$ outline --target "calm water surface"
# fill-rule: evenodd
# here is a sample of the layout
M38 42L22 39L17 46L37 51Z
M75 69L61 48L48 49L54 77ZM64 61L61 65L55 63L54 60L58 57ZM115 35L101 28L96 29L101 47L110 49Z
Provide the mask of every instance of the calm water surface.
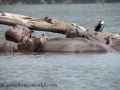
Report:
M120 90L120 51L115 53L80 53L82 54L76 53L24 53L0 53L0 90L54 90ZM104 32L111 32L120 33L120 4L103 4L105 5L97 4L79 4L77 5L31 5L11 6L0 5L0 12L5 12L22 14L39 18L42 18L49 15L57 19L61 19L66 21L73 22L86 28L93 29L94 29L94 25L98 23L100 20L104 20L105 24ZM27 84L25 85L34 84L40 84L42 81L42 83L51 84L57 84L57 87L24 87L26 86L20 87L13 87L9 85L12 84ZM4 25L0 25L0 36L4 36L4 32L9 28L13 28L12 27ZM46 34L50 37L64 37L66 36L62 35L52 33L48 33ZM35 34L40 36L42 32L36 30ZM7 87L4 86L7 85Z

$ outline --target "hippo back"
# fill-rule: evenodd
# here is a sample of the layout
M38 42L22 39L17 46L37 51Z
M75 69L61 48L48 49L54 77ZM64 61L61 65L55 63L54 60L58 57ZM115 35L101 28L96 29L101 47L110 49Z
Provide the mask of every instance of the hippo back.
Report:
M111 42L110 47L111 47L117 51L120 51L120 39L111 39Z
M37 49L37 52L80 52L78 53L83 52L103 52L114 51L113 49L105 44L101 43L99 43L85 39L86 38L53 38L55 39L51 39L46 42Z
M0 37L0 52L13 52L14 48L17 47L16 43L9 41L2 37Z

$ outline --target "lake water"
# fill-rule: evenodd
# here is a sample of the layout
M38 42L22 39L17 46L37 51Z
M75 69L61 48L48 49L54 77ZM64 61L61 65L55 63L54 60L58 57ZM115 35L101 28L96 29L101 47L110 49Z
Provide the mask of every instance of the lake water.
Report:
M115 52L111 53L0 53L0 90L55 90L120 90L120 52ZM49 15L57 19L59 19L74 23L93 30L95 25L101 20L104 20L105 24L104 32L111 32L120 33L120 4L103 4L105 5L99 4L78 4L74 5L24 5L16 6L18 5L10 6L0 5L0 12L4 12L15 13L42 18ZM12 28L12 27L4 25L0 25L0 36L3 36L5 31L10 28ZM52 33L48 33L46 34L50 37L66 37L63 35ZM36 30L35 34L40 36L42 32ZM44 85L48 85L49 87L48 87ZM33 86L30 84L34 84Z

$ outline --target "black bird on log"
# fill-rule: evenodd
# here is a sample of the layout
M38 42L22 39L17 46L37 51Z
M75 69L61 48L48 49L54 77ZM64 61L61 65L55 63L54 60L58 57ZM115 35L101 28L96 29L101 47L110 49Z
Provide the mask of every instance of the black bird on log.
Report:
M102 32L102 31L104 27L104 21L100 21L98 24L98 26L97 24L94 30L94 31L98 32Z

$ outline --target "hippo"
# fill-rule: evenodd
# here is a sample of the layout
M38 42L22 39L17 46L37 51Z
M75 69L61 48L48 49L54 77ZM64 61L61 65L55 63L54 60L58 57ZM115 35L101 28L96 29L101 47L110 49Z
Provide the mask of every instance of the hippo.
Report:
M109 36L105 38L101 38L101 37L97 35L97 32L93 32L92 30L87 29L86 31L82 31L79 29L71 29L71 30L67 32L66 37L67 38L72 38L76 37L85 38L92 41L100 43L102 43L106 44L117 51L120 51L120 38L112 38L112 36Z
M42 37L37 37L33 35L33 32L35 31L30 30L26 27L21 25L15 25L17 26L13 27L13 29L10 29L5 32L5 37L0 37L0 43L1 41L0 46L0 52L33 52L38 48L40 44L45 42L47 40L47 36L44 34L42 34Z
M68 33L67 31L66 38L68 38L79 37L88 39L89 40L101 43L108 44L110 43L109 38L108 36L106 39L100 38L102 37L97 36L97 32L93 32L92 30L87 29L86 31L82 31L78 29L71 29Z
M117 51L120 51L120 38L118 39L113 38L115 39L111 38L110 38L111 43L109 45L110 47Z
M17 43L21 42L21 41L25 40L25 37L27 39L33 37L35 37L33 34L34 31L31 30L25 26L20 25L16 25L16 26L11 29L10 29L5 32L5 36L6 40L13 41Z
M0 43L1 41L0 46L0 52L33 52L41 45L39 44L43 41L40 42L40 38L29 38L25 43L24 41L19 43L13 42L14 41L9 41L2 37L0 37Z
M18 47L17 46L18 44L14 42L6 40L4 37L0 37L0 43L1 41L0 46L0 52L9 52L18 51Z
M50 39L41 45L40 46L36 51L37 52L73 52L77 53L92 52L110 52L115 50L113 49L109 46L105 44L96 42L83 38L75 37L77 38L56 38Z
M2 41L2 38L1 41L0 48L0 52L5 52L3 51L8 52L6 51L11 52L9 51L16 52L14 51L19 52L76 52L80 53L89 52L110 52L115 50L110 47L111 46L106 45L106 41L105 43L101 43L94 40L94 38L91 38L91 34L87 33L89 34L83 34L85 33L81 34L75 33L75 37L73 38L58 38L48 39L46 35L43 34L41 38L36 38L38 37L31 35L34 33L32 32L28 29L27 30L17 26L18 27L14 27L16 28L5 32L6 36L6 39L8 40ZM11 31L13 35L16 35L16 37L15 37L10 34L8 34L8 32L11 33ZM15 31L18 30L20 28L21 30L21 32ZM10 39L11 41L7 41ZM12 36L12 40L11 38ZM15 41L16 39L16 43ZM10 35L10 38L9 37ZM79 37L76 37L77 36Z

